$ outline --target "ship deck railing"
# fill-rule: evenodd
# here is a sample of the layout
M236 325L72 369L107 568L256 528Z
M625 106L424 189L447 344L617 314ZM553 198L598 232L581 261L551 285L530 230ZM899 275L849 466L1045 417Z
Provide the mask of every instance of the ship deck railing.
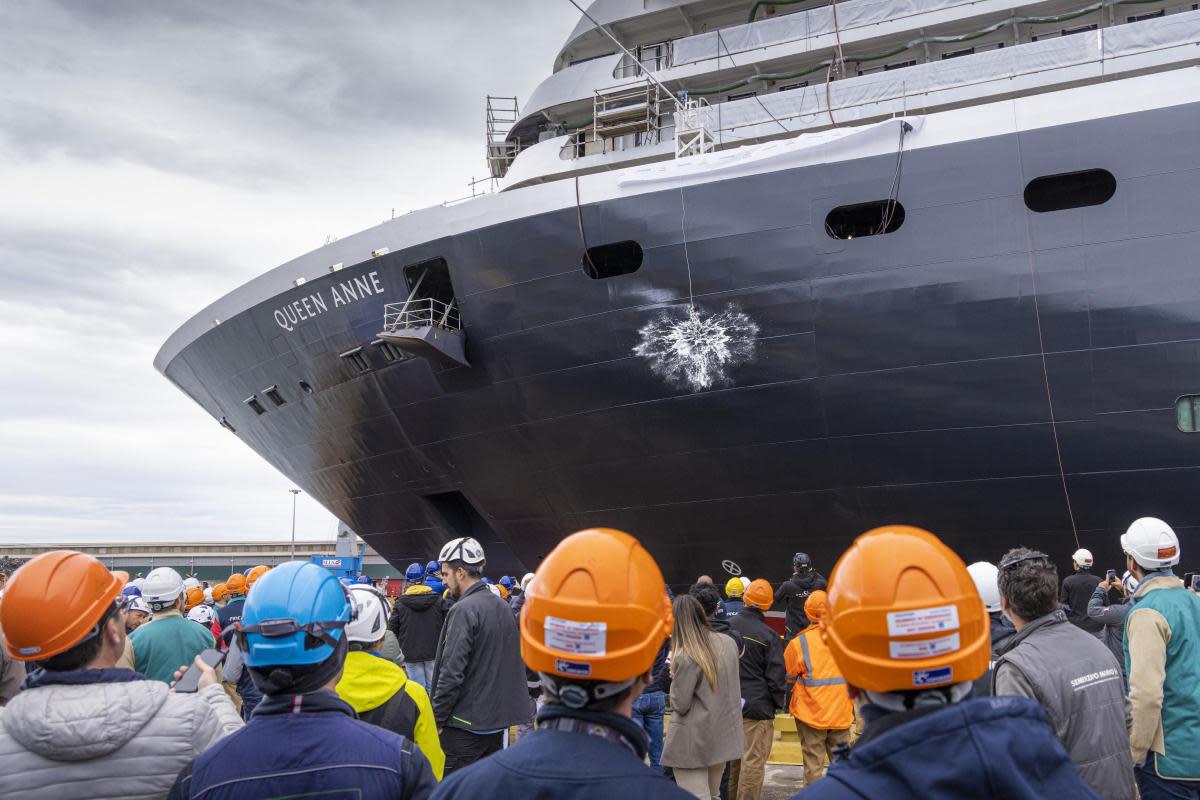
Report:
M389 303L384 306L384 333L395 333L399 331L430 327L456 332L462 329L461 321L456 302L447 303L433 298L420 298L401 303Z

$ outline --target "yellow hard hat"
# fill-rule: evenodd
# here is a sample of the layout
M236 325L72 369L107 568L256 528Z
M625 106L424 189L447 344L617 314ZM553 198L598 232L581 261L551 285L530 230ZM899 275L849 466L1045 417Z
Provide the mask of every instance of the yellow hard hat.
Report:
M725 586L725 593L727 597L734 598L740 598L743 594L744 586L739 577L732 577L727 582Z

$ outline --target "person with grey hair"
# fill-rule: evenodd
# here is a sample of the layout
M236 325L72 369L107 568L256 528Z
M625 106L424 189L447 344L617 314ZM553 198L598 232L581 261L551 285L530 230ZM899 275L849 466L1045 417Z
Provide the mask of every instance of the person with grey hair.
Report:
M1102 640L1114 655L1122 669L1122 675L1125 676L1124 653L1124 630L1127 616L1132 609L1132 594L1138 581L1127 571L1119 581L1115 577L1101 581L1094 590L1087 606L1087 616L1103 625L1101 636ZM1118 587L1122 590L1123 602L1108 604L1109 590Z
M1043 707L1057 736L1085 782L1105 800L1134 800L1137 794L1128 742L1128 702L1125 696L1121 668L1113 654L1097 637L1071 624L1060 605L1058 573L1047 554L1019 547L1004 555L997 572L1002 612L1014 623L1017 633L998 653L992 680L993 695L1014 695L1034 699Z

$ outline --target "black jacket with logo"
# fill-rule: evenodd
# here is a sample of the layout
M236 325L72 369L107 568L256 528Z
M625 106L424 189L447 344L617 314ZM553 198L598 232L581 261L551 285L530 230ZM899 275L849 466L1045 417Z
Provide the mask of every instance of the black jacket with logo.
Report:
M806 629L811 623L804 612L804 605L808 597L813 591L827 589L827 580L813 568L805 572L795 573L778 588L775 595L775 608L781 607L786 610L785 629L785 638L789 639Z
M748 606L737 616L730 620L730 628L742 636L743 648L739 661L741 692L743 702L742 715L744 719L759 720L773 719L777 710L787 708L787 687L783 645L779 635L766 624L762 610Z
M396 636L406 661L421 662L433 660L436 654L438 639L446 613L446 606L439 595L428 592L401 595L394 604L388 626Z

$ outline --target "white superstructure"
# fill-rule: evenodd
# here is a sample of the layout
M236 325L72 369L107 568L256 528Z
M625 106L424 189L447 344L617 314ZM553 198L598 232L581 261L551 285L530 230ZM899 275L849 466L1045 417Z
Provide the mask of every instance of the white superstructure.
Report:
M904 115L950 109L1200 63L1200 3L1176 0L1057 0L1033 3L1016 0L844 0L832 4L797 0L694 0L595 0L585 16L558 54L554 71L515 112L504 107L502 135L489 123L488 155L492 175L506 189L675 157L680 150L675 123L681 100L690 99L716 149ZM489 122L499 109L489 97Z

